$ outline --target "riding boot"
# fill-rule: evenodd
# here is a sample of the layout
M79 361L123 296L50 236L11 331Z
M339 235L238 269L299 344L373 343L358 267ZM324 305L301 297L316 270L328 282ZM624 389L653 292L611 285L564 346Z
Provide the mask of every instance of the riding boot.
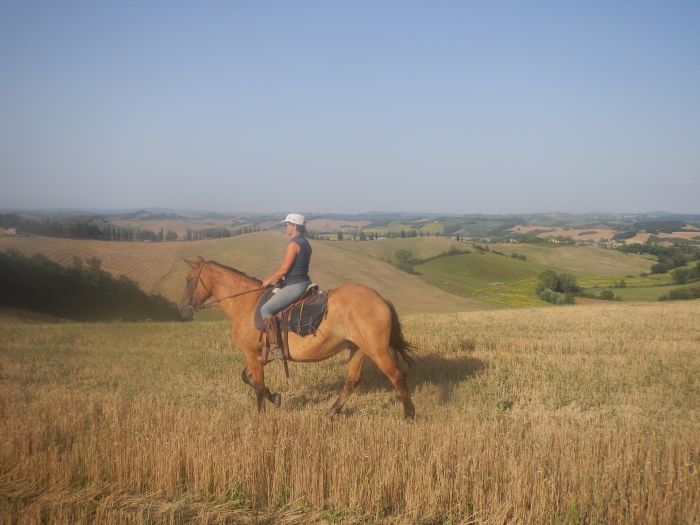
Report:
M283 359L284 355L282 347L282 342L280 336L278 321L275 317L267 319L264 319L264 327L268 348L265 357L261 356L264 362L268 362L277 359Z

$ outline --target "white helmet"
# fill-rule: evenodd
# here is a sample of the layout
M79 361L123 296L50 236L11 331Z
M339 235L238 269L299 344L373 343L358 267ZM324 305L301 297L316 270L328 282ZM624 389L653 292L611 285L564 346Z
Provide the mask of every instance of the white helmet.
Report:
M305 224L305 219L303 215L296 213L291 213L286 216L286 218L280 223L289 223L297 225L302 226Z

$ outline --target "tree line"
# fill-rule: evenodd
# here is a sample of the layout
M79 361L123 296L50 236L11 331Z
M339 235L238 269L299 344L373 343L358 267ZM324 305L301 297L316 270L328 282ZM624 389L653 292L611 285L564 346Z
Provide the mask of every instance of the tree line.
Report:
M48 314L63 318L82 321L98 321L121 320L133 321L150 320L179 320L179 314L176 305L159 295L149 295L142 291L135 282L124 276L116 278L101 268L101 261L95 257L84 261L74 256L72 266L64 267L41 255L27 257L15 251L0 251L0 306L25 309Z
M16 214L0 214L0 226L7 228L17 228L19 232L52 237L99 240L134 241L148 241L152 242L175 241L180 238L177 232L161 228L156 231L150 229L122 227L107 223L92 220L62 221L51 219L36 220L23 217ZM242 226L234 229L226 228L206 228L194 230L188 228L183 240L215 239L234 236L264 230L259 226Z

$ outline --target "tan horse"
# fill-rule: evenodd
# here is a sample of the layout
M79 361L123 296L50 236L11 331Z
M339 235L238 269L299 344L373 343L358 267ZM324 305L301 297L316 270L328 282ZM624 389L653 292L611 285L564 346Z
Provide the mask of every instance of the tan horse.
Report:
M312 362L326 359L345 349L350 349L347 378L342 392L329 411L331 416L337 415L359 382L364 358L369 357L388 378L398 391L403 402L404 416L409 419L414 417L415 411L403 373L391 348L410 365L413 361L408 352L410 347L404 340L397 314L393 306L372 289L358 284L349 284L328 291L327 317L323 320L316 335L303 337L289 332L289 348L292 361ZM264 364L258 360L262 345L253 321L255 306L263 292L261 281L250 277L242 272L211 261L206 261L200 257L200 261L185 261L190 267L186 286L180 306L181 315L188 320L211 296L231 321L232 328L231 335L235 346L244 352L247 365L242 372L242 380L256 391L258 412L264 412L266 399L280 407L281 395L269 391L264 382Z

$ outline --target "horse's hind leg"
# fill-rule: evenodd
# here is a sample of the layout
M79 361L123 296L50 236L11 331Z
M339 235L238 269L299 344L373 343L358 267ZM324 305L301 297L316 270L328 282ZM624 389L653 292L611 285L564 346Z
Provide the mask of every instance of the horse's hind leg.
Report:
M365 356L364 352L361 350L353 350L348 365L348 371L346 381L342 392L329 411L329 415L332 417L338 415L345 403L360 381L361 371Z
M405 419L413 419L415 416L415 409L409 392L406 384L405 375L398 366L396 362L387 349L373 355L369 354L372 359L380 369L389 379L398 391L403 402L404 414Z

